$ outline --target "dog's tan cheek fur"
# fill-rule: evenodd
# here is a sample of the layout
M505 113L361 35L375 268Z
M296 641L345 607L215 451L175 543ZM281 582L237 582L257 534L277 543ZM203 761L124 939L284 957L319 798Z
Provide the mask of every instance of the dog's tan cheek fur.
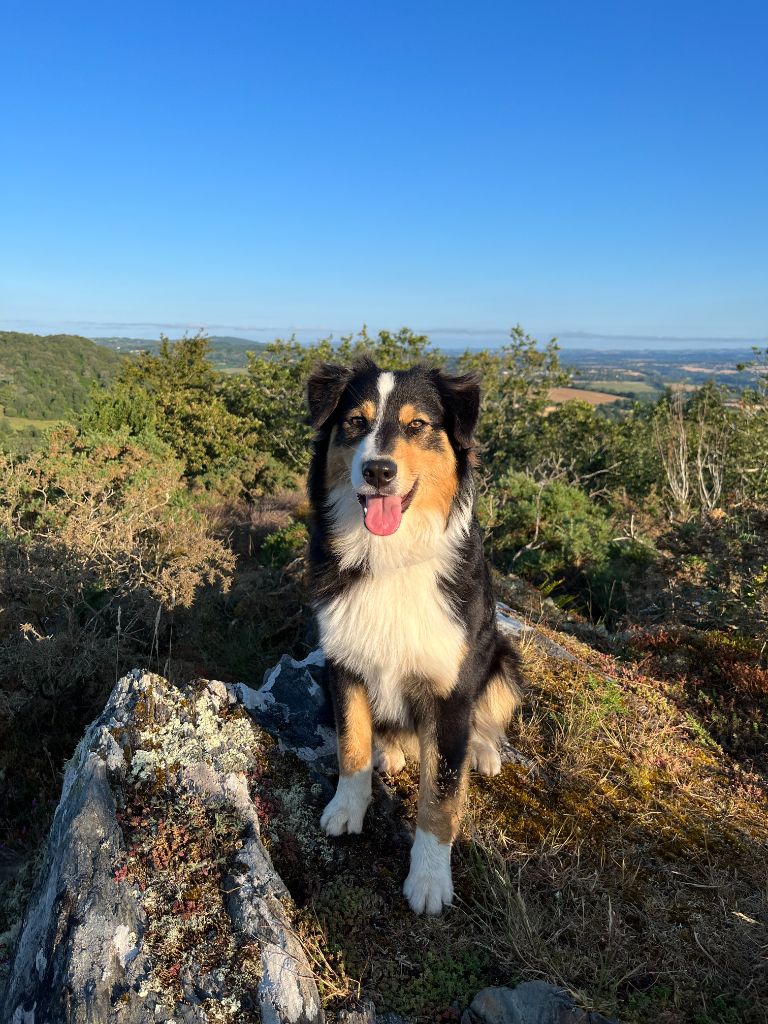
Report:
M411 440L399 439L394 447L393 456L399 468L406 471L409 488L418 477L419 485L413 500L413 508L429 513L436 513L447 520L458 486L455 457L445 434L440 431L440 449L426 448L415 437Z
M339 740L339 757L341 774L352 774L370 767L372 755L372 719L369 701L363 686L351 688L346 695L346 702L344 714L344 727Z

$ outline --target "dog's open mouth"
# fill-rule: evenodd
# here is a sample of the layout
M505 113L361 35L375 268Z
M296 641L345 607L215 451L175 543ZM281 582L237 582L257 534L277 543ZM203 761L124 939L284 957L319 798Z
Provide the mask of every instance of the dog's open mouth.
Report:
M378 536L388 536L394 534L400 526L403 514L410 505L417 486L416 481L405 496L393 495L358 495L358 499L363 509L364 524L368 531Z

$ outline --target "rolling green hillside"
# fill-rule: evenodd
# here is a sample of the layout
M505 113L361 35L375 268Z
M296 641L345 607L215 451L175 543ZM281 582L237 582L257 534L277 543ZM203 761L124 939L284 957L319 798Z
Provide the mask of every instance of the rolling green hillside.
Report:
M10 421L10 426L18 428L24 425L23 421L54 421L67 418L84 407L92 382L107 383L113 376L121 361L121 356L82 337L69 335L39 335L2 331L0 335L0 417Z

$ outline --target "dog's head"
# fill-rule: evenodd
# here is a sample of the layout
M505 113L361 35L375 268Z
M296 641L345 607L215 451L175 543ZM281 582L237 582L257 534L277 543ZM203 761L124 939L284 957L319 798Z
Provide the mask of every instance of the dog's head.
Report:
M420 366L404 371L383 371L368 358L350 367L323 364L316 369L308 383L310 421L323 440L325 489L345 487L355 490L366 529L373 534L386 537L396 532L409 509L440 515L445 523L469 465L473 433L479 412L480 392L476 380L469 375L451 376L435 368Z

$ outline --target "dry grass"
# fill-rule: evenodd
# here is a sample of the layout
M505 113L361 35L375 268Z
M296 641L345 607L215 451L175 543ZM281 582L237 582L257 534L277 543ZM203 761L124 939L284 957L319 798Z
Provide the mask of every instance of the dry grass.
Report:
M764 780L740 770L689 724L659 683L628 671L611 678L589 668L547 661L530 645L526 651L532 683L527 716L514 743L541 771L508 764L499 780L478 780L466 831L471 840L460 846L462 911L502 970L540 977L570 988L581 1001L630 1021L689 1022L764 1021L768 1018L766 946L768 939L768 802Z

